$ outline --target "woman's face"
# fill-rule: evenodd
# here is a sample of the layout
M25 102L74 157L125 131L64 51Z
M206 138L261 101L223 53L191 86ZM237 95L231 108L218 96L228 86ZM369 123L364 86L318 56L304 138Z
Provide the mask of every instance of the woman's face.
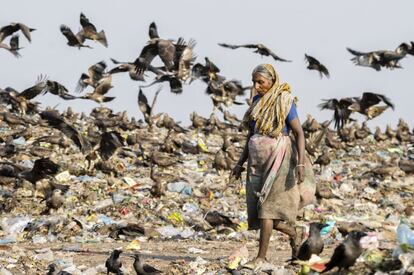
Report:
M260 95L264 95L271 87L273 85L273 81L265 77L260 74L257 73L253 75L253 80L252 78L253 84L253 86Z

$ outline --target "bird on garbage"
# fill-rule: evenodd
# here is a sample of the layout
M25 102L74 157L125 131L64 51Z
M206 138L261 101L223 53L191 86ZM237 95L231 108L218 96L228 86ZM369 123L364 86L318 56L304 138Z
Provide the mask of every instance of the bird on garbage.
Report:
M137 275L146 275L159 274L163 272L143 262L138 254L134 254L136 255L131 256L135 259L133 265L135 271Z
M62 194L62 190L58 189L55 189L50 195L49 193L45 199L46 203L46 209L44 213L50 213L52 209L55 210L56 210L63 206L65 199Z
M327 226L327 225L323 223L314 222L310 224L309 235L308 239L301 245L298 251L297 258L300 260L305 260L305 261L310 259L312 254L318 255L323 251L324 247L324 243L320 235L320 231L325 227Z
M123 272L121 271L122 263L119 257L122 252L121 250L114 249L112 252L108 259L107 259L105 263L105 267L107 268L107 275L109 275L109 273L113 273L119 275L123 275Z
M366 233L358 231L351 231L348 235L345 241L336 247L332 256L322 273L324 273L338 266L338 271L344 269L348 269L355 264L356 261L363 251L363 249L360 243L361 238L368 235Z
M384 141L388 139L388 136L386 134L382 133L380 127L377 126L375 130L374 137L376 141Z

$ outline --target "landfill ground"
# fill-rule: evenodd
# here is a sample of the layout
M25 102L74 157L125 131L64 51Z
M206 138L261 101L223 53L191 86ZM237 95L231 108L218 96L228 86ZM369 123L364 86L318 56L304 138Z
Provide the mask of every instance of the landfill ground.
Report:
M30 116L16 116L4 109L0 127L0 212L0 274L56 274L62 270L74 274L106 274L105 261L114 249L122 249L121 258L124 274L134 274L131 255L138 254L148 263L169 274L253 274L241 265L256 256L258 245L258 232L247 230L247 220L243 171L242 181L230 180L229 175L244 147L246 134L237 121L222 121L217 117L201 118L188 127L182 127L165 114L159 115L151 128L144 122L131 120L123 113L114 114L108 108L97 108L88 116L67 111L61 114L54 111L46 111ZM413 270L414 250L414 156L413 135L406 122L400 121L397 128L374 132L365 125L351 124L338 133L310 117L302 125L307 141L307 152L313 164L316 182L316 199L300 211L297 224L307 231L311 222L324 222L327 226L319 232L326 246L321 255L293 265L286 263L292 253L286 236L280 233L273 233L267 264L256 274L304 274L312 274L323 269L336 247L347 238L349 232L356 230L368 233L360 242L364 250L352 270L352 274L411 274ZM48 273L48 266L56 264L57 272Z

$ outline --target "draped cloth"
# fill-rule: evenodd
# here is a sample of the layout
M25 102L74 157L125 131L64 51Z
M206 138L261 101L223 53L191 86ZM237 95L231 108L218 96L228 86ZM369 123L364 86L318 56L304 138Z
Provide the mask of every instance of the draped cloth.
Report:
M277 219L289 222L295 222L298 212L298 210L304 206L313 202L316 189L314 176L311 164L308 158L306 158L305 165L305 177L303 182L298 185L296 176L297 154L296 145L293 137L280 134L276 139L258 134L254 134L250 139L249 144L249 157L247 175L246 195L249 229L260 229L260 224L259 219Z

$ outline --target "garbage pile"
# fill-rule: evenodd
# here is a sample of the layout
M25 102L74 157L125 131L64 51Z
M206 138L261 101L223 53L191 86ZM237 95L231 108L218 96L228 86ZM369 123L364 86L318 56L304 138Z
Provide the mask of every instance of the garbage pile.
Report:
M192 126L184 127L164 113L155 116L150 124L128 118L125 112L114 114L109 108L96 108L88 115L75 113L69 109L62 113L50 109L30 115L18 115L1 106L0 113L0 274L46 274L51 267L74 274L106 274L105 262L85 261L78 263L73 257L83 244L109 245L104 258L108 257L113 249L122 247L125 273L133 275L132 261L123 255L140 253L143 244L154 242L162 248L163 242L174 241L191 243L192 259L169 259L161 269L167 274L223 274L239 269L240 274L252 274L240 267L252 256L244 245L257 246L257 232L247 231L245 196L245 188L242 182L229 180L229 172L234 166L244 146L246 134L236 117L222 121L215 114L208 119L192 113ZM317 201L301 211L298 224L308 227L311 222L319 221L328 224L321 232L326 249L321 258L292 266L284 261L269 259L273 274L315 273L325 258L329 259L334 248L353 230L360 230L369 234L360 241L365 249L354 268L358 274L413 274L414 248L414 176L414 135L402 119L395 130L388 127L383 134L379 128L374 133L364 125L352 124L338 132L330 129L328 123L319 123L309 116L303 125L307 141L306 149L313 163L317 181ZM236 243L239 248L221 258L211 254L202 245L209 241ZM290 251L286 236L279 234L276 241L281 250ZM60 244L64 245L68 252L51 249Z

